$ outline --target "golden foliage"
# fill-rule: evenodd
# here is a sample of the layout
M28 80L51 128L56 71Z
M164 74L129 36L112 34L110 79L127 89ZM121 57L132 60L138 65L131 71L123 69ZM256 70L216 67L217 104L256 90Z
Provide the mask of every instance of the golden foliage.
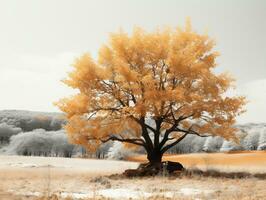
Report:
M69 86L79 90L78 94L70 98L63 99L56 104L66 114L68 121L66 128L73 142L92 147L98 144L89 142L91 138L97 140L108 138L113 135L117 135L121 138L142 138L142 127L137 120L143 118L155 119L163 118L160 131L162 135L164 130L171 127L175 119L182 117L190 116L180 122L181 128L201 134L219 135L227 139L234 138L235 129L231 127L235 121L236 116L243 112L242 107L245 103L245 97L226 97L225 93L232 85L233 79L227 74L214 74L213 69L217 66L215 61L219 53L213 50L215 43L205 34L201 35L193 31L189 20L185 28L173 30L169 29L156 31L151 33L146 32L140 28L135 28L131 36L122 31L111 34L109 43L104 45L100 50L97 63L87 53L75 61L73 70L64 82Z

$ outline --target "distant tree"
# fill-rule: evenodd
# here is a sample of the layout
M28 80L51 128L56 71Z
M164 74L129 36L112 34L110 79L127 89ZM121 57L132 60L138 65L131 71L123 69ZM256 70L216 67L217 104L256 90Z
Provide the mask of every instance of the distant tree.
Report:
M224 140L224 141L221 147L220 151L223 152L237 151L244 150L244 147L239 144L235 143L236 142L230 141Z
M260 132L259 131L255 129L256 130L249 130L249 132L247 132L245 137L240 141L242 142L240 142L242 146L243 146L245 150L257 150L260 136Z
M56 131L46 131L43 129L37 129L30 132L23 132L12 136L10 140L10 144L5 148L6 153L12 155L16 155L39 156L55 156L68 157L72 157L73 153L79 153L74 151L75 146L68 143L67 136L64 130Z
M64 120L61 116L61 118L57 117L53 117L50 124L50 129L56 131L54 130L58 130L62 129L62 128L65 123L65 118Z
M0 124L5 123L12 126L19 127L25 132L31 131L35 129L44 129L47 131L53 131L60 130L65 123L66 121L63 115L59 113L47 113L41 112L13 110L2 110L4 111L0 111Z
M206 139L205 137L199 137L196 135L189 135L185 137L185 138L172 148L167 151L170 153L180 154L191 153L202 152Z
M118 141L115 141L111 147L109 149L107 155L108 158L111 159L122 160L127 158L133 155L140 154L146 153L144 152L146 151L142 148L129 148L122 143Z
M222 146L224 141L222 137L217 136L215 137L209 137L207 138L203 147L203 151L208 152L219 152L221 147Z
M9 138L13 135L15 135L23 131L22 130L22 129L17 127L11 126L13 125L9 125L6 123L0 123L0 144L3 143L7 143L9 142Z
M235 123L235 117L243 112L242 107L245 103L245 97L229 97L225 95L233 80L226 74L215 74L217 52L213 51L214 42L205 34L199 34L193 31L188 20L185 29L178 28L174 31L169 29L162 31L158 30L152 33L148 33L139 28L135 28L131 36L123 32L111 34L110 42L101 48L97 63L87 53L77 59L74 65L74 69L64 81L68 86L80 90L77 94L69 98L62 99L57 105L66 115L68 123L65 127L72 142L83 145L90 150L94 150L102 143L112 140L143 147L146 151L148 160L152 166L161 162L163 154L180 142L188 135L196 135L202 137L212 135L234 140L238 138L234 135L237 129L231 126Z
M116 142L118 141L114 142L113 146L111 147L110 148L108 153L107 156L109 159L122 160L129 156L133 155L134 154L131 149L129 149L125 148L123 144L120 142Z
M266 150L266 127L265 125L264 130L261 131L259 139L259 145L257 150Z
M29 132L22 133L12 136L10 140L10 143L6 150L7 154L11 154L30 156L30 155L41 156L48 156L50 153L52 146L52 142L48 139L46 133L45 135L45 130L41 129L36 129L36 130Z

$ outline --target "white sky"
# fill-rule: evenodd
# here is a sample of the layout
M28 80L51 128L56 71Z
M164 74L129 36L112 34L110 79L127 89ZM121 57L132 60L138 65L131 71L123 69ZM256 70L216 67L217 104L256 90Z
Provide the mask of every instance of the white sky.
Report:
M247 112L239 118L239 122L266 122L266 21L266 1L262 0L104 0L22 0L0 0L0 109L21 109L45 111L58 111L53 102L74 92L59 81L66 76L66 72L71 70L70 66L74 58L85 52L89 52L95 56L100 45L107 41L109 32L114 32L122 28L129 33L135 25L141 26L148 30L153 30L158 27L183 25L186 17L191 16L193 28L199 32L203 32L208 29L210 36L217 41L217 49L220 53L218 72L228 71L237 79L238 93L247 95L250 102L247 106Z

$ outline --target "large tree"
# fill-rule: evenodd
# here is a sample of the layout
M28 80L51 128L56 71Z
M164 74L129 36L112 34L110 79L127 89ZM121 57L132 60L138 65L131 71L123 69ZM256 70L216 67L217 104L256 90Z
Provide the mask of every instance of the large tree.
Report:
M73 70L64 82L69 86L78 90L77 94L69 98L62 99L57 104L62 111L66 113L68 123L65 127L72 142L83 145L91 150L95 149L102 143L109 141L118 141L143 147L147 153L147 158L151 164L160 163L163 155L166 151L177 144L188 135L191 134L203 137L209 135L220 136L226 139L236 139L236 129L231 126L235 123L236 116L242 113L245 102L244 97L228 97L225 93L232 85L233 79L227 74L215 74L217 52L213 50L214 42L205 34L198 34L192 30L189 21L184 29L179 28L175 30L167 29L149 33L139 28L135 28L130 36L122 31L111 34L109 43L103 46L99 52L98 60L94 61L88 54L83 55L75 61Z

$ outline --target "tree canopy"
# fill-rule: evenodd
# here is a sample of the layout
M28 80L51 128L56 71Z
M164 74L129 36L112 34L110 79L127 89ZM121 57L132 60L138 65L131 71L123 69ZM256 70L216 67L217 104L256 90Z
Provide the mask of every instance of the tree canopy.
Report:
M235 133L236 129L232 126L235 122L236 116L242 113L246 98L236 96L232 97L226 96L226 92L232 85L233 79L226 73L218 74L214 72L216 65L216 59L219 54L213 50L215 43L207 34L199 34L192 30L189 20L184 28L158 30L153 32L147 32L140 28L135 28L130 35L122 31L111 34L109 42L100 49L98 59L94 60L89 54L84 54L74 62L72 71L64 81L69 86L79 91L76 95L62 99L56 104L66 114L68 122L65 127L71 139L75 143L83 145L92 150L96 148L100 143L113 140L141 146L146 149L150 162L154 154L161 155L188 135L192 134L205 137L209 135L218 136L228 139L236 139Z

